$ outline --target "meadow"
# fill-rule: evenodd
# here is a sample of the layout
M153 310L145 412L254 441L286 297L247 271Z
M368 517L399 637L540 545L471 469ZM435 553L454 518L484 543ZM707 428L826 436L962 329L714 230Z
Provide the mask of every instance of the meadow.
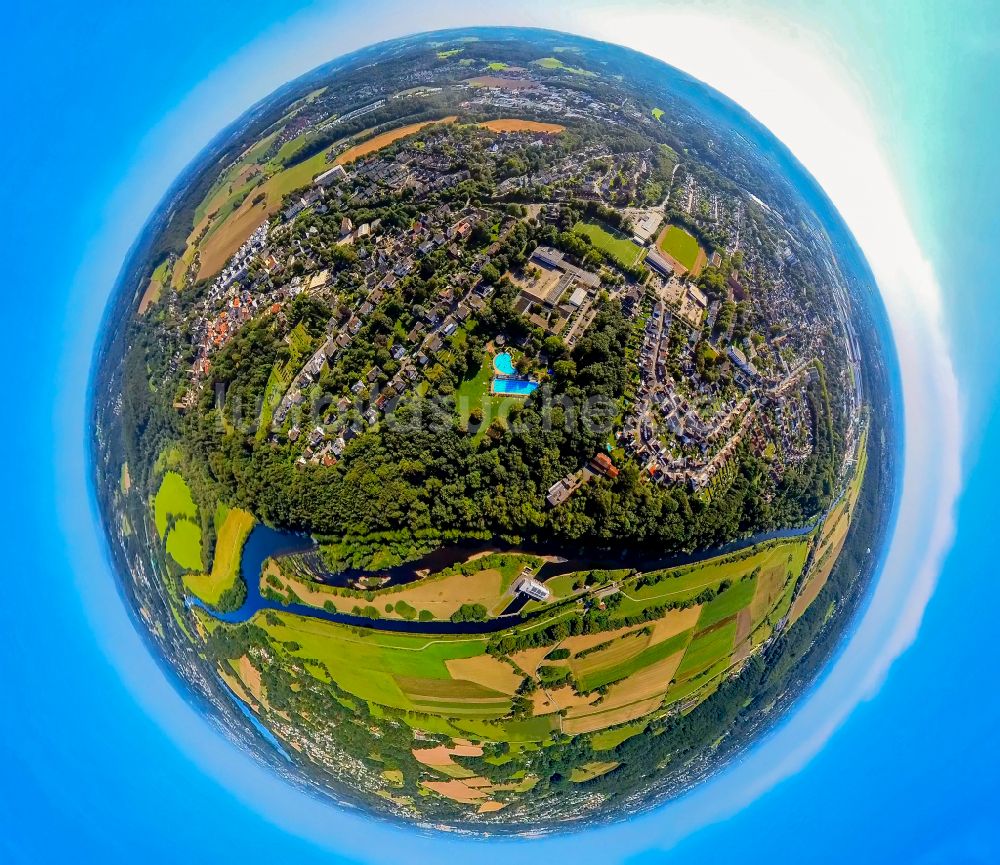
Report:
M206 604L217 605L222 595L233 587L239 575L242 550L246 540L256 523L254 516L243 510L219 505L215 514L216 542L212 568L208 574L186 574L183 579L186 589Z

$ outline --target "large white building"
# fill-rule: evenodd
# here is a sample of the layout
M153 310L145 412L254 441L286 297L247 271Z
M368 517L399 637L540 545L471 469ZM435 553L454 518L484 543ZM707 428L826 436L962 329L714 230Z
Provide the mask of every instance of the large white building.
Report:
M539 601L545 601L550 597L551 593L547 587L537 580L529 576L521 576L514 585L514 590L524 594L533 599Z

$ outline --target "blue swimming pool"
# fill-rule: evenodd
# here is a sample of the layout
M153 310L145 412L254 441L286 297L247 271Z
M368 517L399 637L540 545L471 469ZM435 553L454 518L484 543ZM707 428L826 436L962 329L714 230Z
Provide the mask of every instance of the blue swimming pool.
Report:
M511 354L506 351L495 356L493 362L495 371L501 375L514 375L516 371L513 363Z
M515 379L495 378L492 383L492 392L494 395L509 396L528 396L539 386L538 382L525 379Z

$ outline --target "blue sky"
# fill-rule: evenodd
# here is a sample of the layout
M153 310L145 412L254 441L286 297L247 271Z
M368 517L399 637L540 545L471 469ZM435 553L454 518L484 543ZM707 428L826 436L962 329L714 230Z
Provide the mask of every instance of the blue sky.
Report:
M986 1L951 4L758 2L526 4L473 12L457 4L430 1L418 10L399 4L229 4L181 0L167 6L106 3L97 8L58 3L10 12L0 43L6 134L1 138L8 368L7 477L8 580L0 670L5 696L0 722L0 862L63 861L208 861L274 854L295 862L429 860L458 852L478 859L563 857L647 861L702 861L735 854L745 861L772 861L777 850L812 861L988 862L1000 859L995 778L1000 762L992 737L1000 720L1000 698L991 687L994 617L989 607L992 488L998 476L995 339L999 309L992 256L1000 230L1000 171L994 156L998 127L991 95L1000 92L1000 16ZM238 753L191 711L151 661L122 609L105 566L83 480L83 397L91 347L105 300L125 250L171 179L212 135L255 99L317 62L381 37L476 21L555 26L656 51L737 98L785 140L830 191L884 278L908 384L910 481L891 568L859 632L821 688L787 726L735 769L687 800L627 826L519 849L418 838L307 802ZM950 494L963 486L952 531ZM855 193L888 182L884 198ZM939 578L937 557L952 547Z

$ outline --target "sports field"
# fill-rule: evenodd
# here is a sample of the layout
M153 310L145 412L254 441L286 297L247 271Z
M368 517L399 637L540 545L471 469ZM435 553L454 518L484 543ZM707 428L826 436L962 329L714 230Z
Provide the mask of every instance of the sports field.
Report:
M580 221L574 227L574 231L589 238L594 247L609 255L622 266L631 267L635 265L645 257L646 250L620 232L613 232L607 228L595 222L586 222Z
M659 250L673 259L688 271L697 276L707 260L705 254L694 237L686 231L678 226L668 225L663 230L657 240L656 245Z

